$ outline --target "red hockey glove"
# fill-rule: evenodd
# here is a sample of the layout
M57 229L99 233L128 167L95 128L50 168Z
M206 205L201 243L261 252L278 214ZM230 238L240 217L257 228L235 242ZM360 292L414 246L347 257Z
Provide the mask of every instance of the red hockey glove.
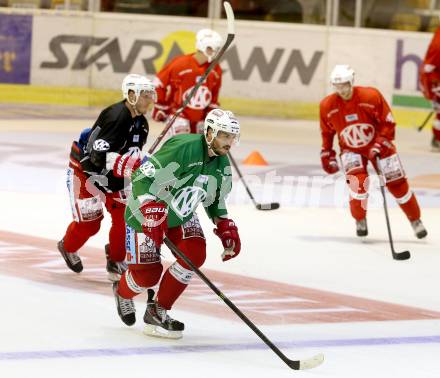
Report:
M152 239L158 248L163 243L164 233L168 230L167 221L167 206L163 203L159 203L155 201L147 202L140 207L140 211L144 218L144 223L142 224L142 228L145 235Z
M152 111L152 117L155 121L160 122L165 122L167 119L168 118L169 106L157 104L156 103Z
M382 157L386 155L392 148L393 150L393 144L386 138L379 136L375 139L375 141L373 145L370 149L368 153L368 158L372 161L376 160L376 156Z
M140 156L136 154L132 154L130 151L122 155L118 155L115 160L113 167L113 175L116 177L130 177L133 172L141 165L141 161Z
M241 243L237 228L235 224L232 220L228 219L222 219L217 223L217 227L213 230L216 235L221 239L224 250L222 254L222 260L226 261L237 256L240 252L241 248Z
M324 171L329 174L333 174L339 171L339 167L336 158L336 153L335 151L331 149L332 150L322 150L321 153L321 164Z

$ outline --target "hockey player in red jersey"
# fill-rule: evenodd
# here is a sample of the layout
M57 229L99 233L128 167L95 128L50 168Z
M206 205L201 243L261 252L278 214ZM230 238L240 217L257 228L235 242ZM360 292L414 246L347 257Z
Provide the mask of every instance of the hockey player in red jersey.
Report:
M58 248L67 265L73 272L80 273L83 267L78 251L90 237L98 232L103 216L103 203L111 216L112 223L109 235L109 243L105 247L109 280L119 280L121 274L126 270L125 257L125 223L124 219L125 203L130 187L129 175L141 164L142 149L147 140L149 129L148 123L144 115L155 101L156 93L152 81L140 75L130 74L124 78L122 85L123 100L108 107L102 111L92 129L85 129L78 140L72 143L67 180L73 218L62 240L58 242Z
M331 82L336 92L329 95L320 102L320 126L322 139L321 162L323 169L330 174L338 173L339 169L333 144L334 137L337 133L339 142L341 163L349 185L351 214L356 220L357 236L366 236L368 232L366 217L368 190L368 180L367 165L370 160L376 170L376 157L380 158L380 167L386 181L386 186L408 218L417 237L422 238L426 236L427 232L420 219L421 215L419 206L414 193L410 190L406 176L394 144L395 124L391 111L385 99L377 89L369 87L353 86L354 80L354 71L347 65L336 65L331 74Z
M432 127L433 135L431 144L433 152L440 152L440 26L436 31L426 53L424 60L420 68L419 76L420 80L420 86L425 98L431 101L436 117L433 123L433 129Z
M200 77L204 75L209 65L220 49L222 42L221 36L215 31L208 29L201 29L196 36L196 53L176 57L158 73L155 81L158 98L152 113L153 119L159 122L164 122L178 110ZM205 81L198 89L186 108L174 122L167 136L171 136L183 133L203 133L204 118L209 111L218 107L218 99L222 78L222 71L218 63L207 77Z

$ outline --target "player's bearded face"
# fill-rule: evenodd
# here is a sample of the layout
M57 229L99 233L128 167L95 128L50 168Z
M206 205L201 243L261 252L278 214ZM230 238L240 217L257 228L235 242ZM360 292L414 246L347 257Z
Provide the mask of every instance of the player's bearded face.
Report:
M231 146L235 143L236 137L236 135L221 131L219 131L214 139L211 144L211 148L216 154L221 156L227 154L231 148Z
M333 85L335 90L338 95L345 100L349 100L351 98L352 94L352 87L351 83L347 82L348 83L334 84Z

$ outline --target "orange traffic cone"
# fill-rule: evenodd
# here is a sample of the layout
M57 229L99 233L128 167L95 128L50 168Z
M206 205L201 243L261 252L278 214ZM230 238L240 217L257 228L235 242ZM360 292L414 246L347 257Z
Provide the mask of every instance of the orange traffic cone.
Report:
M258 151L253 151L243 162L244 165L248 165L267 166L268 164L267 162L263 157Z

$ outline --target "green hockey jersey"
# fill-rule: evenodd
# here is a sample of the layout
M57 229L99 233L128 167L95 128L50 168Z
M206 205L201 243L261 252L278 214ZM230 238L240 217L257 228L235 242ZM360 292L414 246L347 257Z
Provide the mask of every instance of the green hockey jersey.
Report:
M208 215L211 219L215 217L223 217L227 215L225 200L230 191L232 186L231 167L227 156L221 156L209 157L207 144L204 135L194 134L182 134L169 139L164 145L135 171L132 176L132 192L128 200L125 214L125 218L128 225L141 232L144 219L139 210L142 203L153 198L157 201L166 203L168 210L168 227L175 227L184 223L191 218L198 205L202 202Z

